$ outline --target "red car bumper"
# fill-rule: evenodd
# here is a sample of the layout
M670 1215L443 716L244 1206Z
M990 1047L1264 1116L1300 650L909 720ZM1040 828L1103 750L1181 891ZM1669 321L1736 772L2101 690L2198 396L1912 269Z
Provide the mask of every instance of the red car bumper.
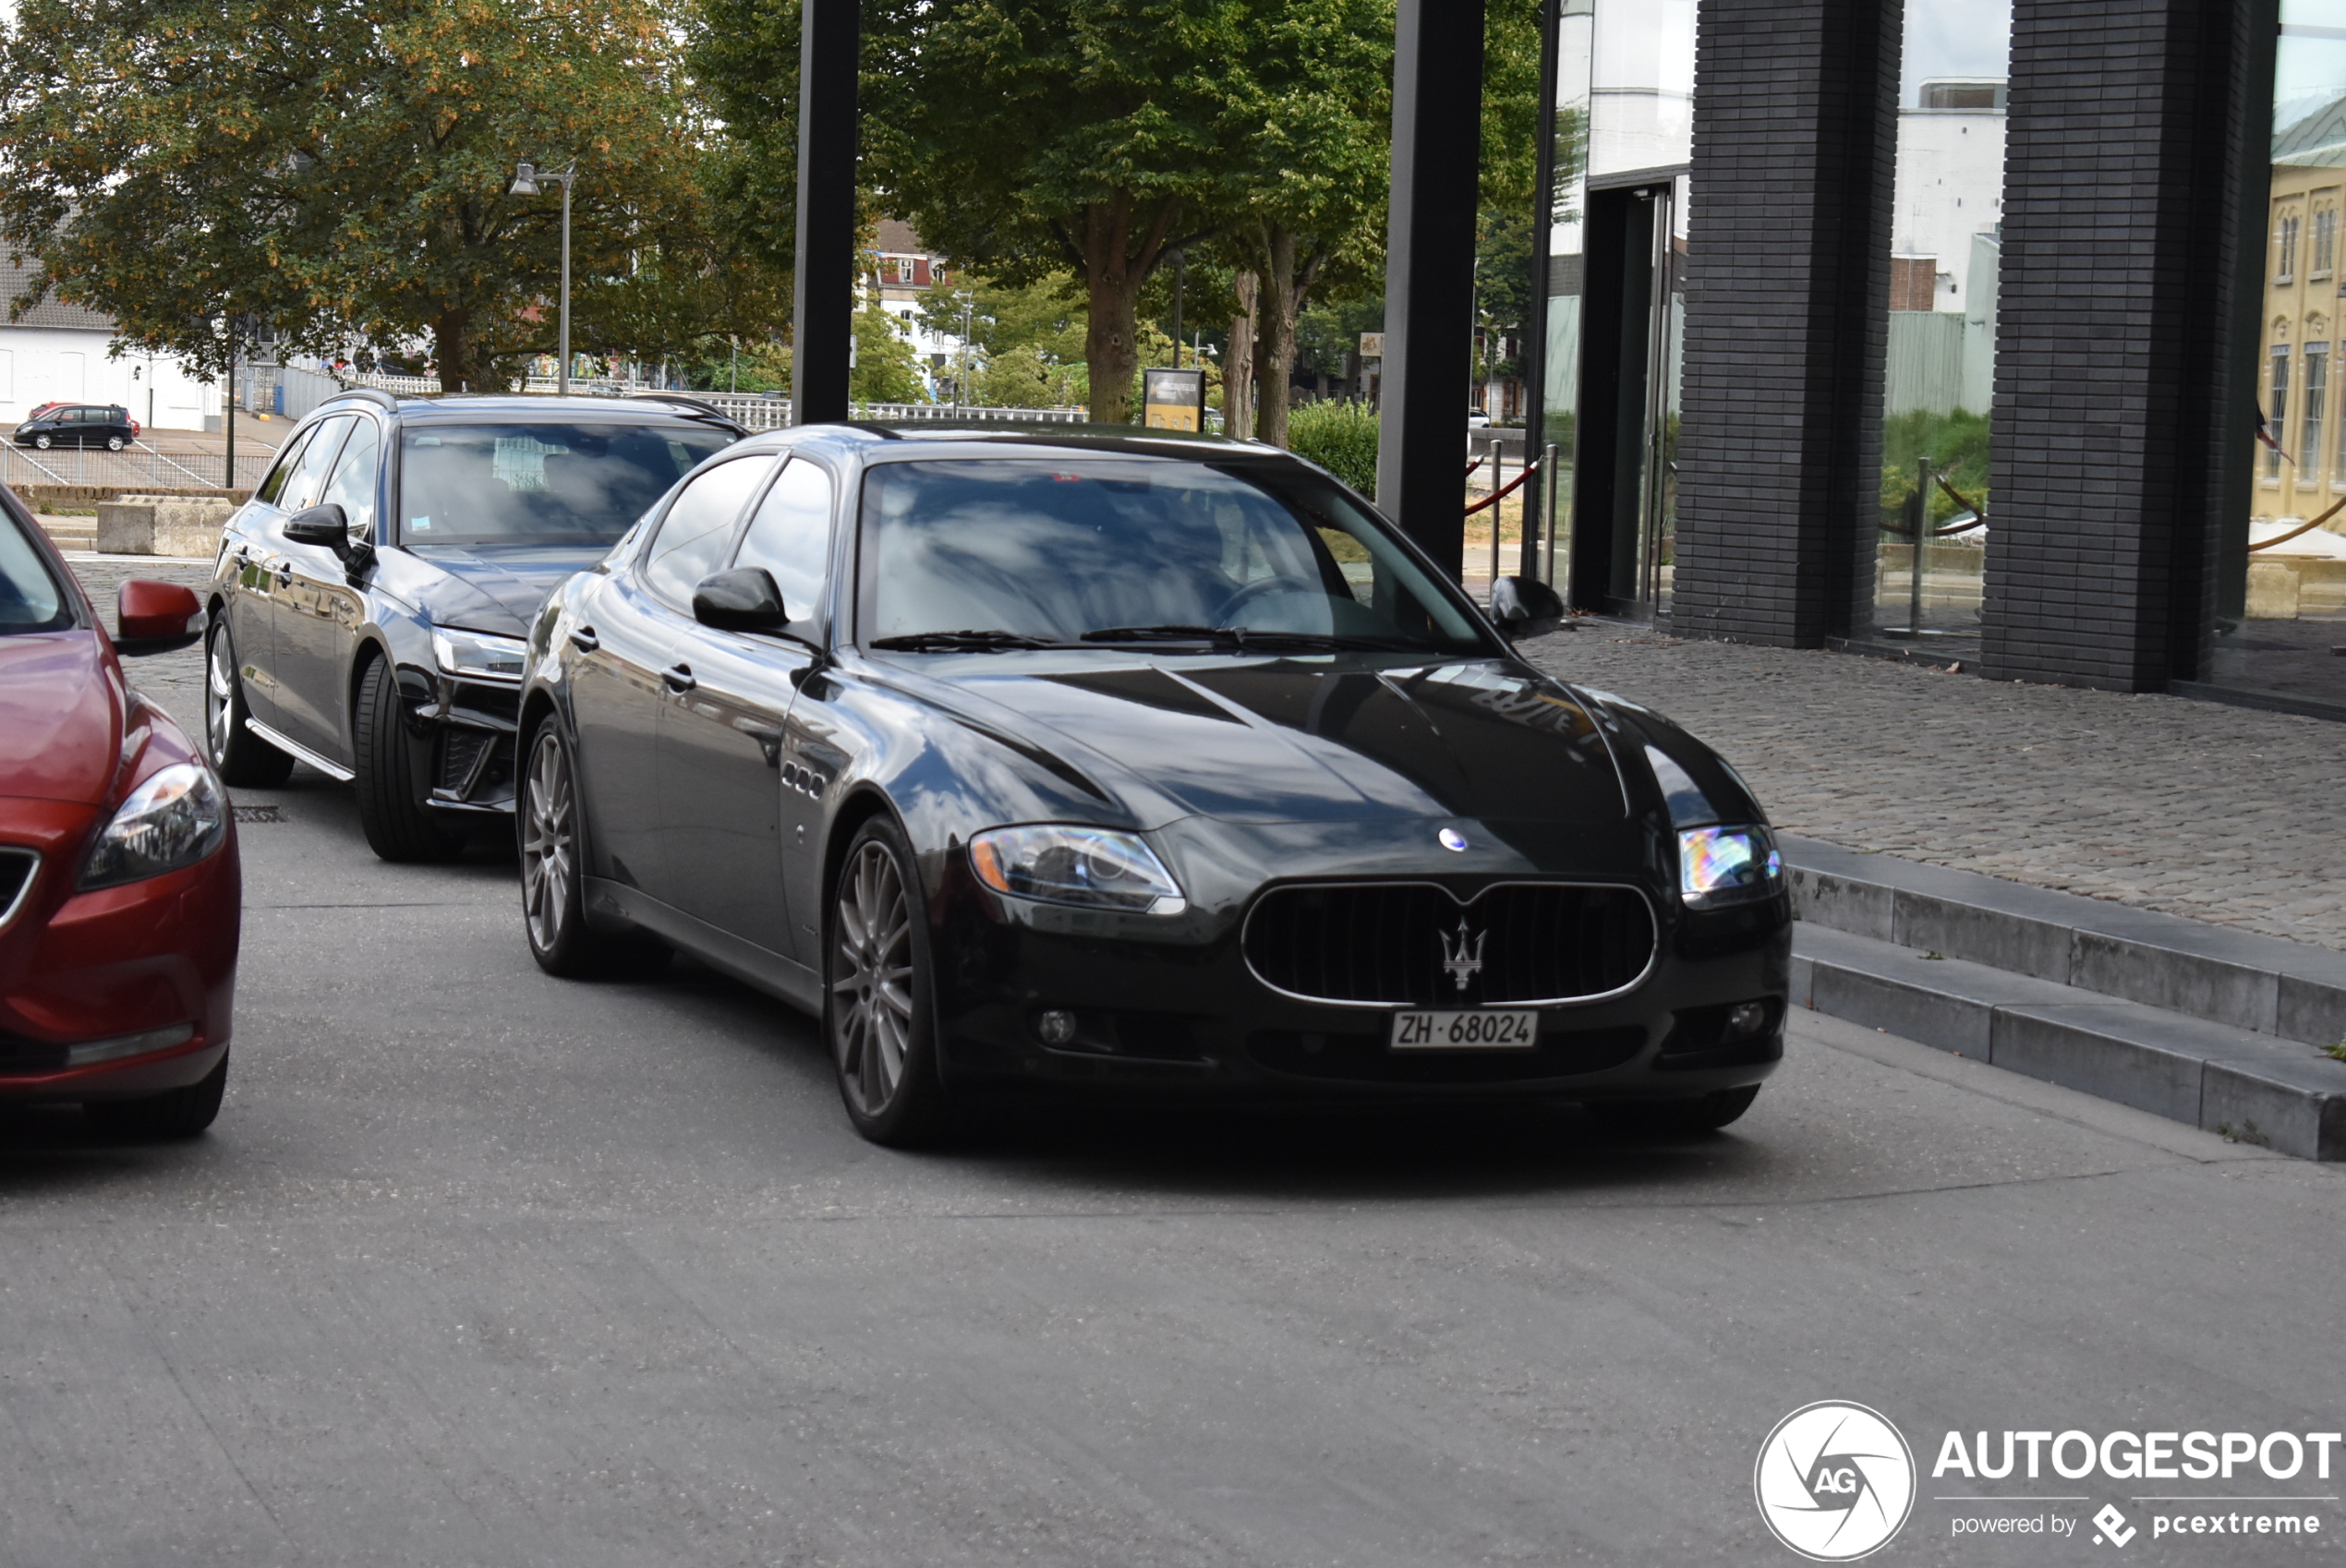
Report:
M0 1098L78 1101L153 1094L195 1083L210 1073L228 1049L241 913L240 867L234 830L218 850L192 866L141 881L80 894L72 888L96 814L61 802L0 799L0 842L39 850L41 867L23 904L0 934Z

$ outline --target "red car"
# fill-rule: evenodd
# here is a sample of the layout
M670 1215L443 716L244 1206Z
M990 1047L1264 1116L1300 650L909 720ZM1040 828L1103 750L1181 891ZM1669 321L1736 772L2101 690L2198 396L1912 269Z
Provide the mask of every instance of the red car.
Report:
M241 914L240 866L229 798L201 753L171 718L129 689L117 657L187 647L201 635L201 605L187 588L143 580L123 585L116 637L110 638L72 573L17 496L0 486L0 1099L77 1102L105 1130L131 1137L188 1137L214 1119L225 1083Z

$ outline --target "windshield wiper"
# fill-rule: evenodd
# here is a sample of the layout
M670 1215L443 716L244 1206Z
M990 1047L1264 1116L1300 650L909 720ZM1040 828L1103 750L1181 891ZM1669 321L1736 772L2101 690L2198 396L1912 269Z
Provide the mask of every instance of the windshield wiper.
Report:
M876 639L869 645L876 649L893 651L998 651L1058 648L1078 645L997 629L938 631L898 635Z
M1164 642L1202 642L1240 650L1285 651L1315 650L1414 651L1419 645L1397 639L1338 634L1195 625L1170 624L1104 629L1082 633L1082 641L1089 644L1140 644Z

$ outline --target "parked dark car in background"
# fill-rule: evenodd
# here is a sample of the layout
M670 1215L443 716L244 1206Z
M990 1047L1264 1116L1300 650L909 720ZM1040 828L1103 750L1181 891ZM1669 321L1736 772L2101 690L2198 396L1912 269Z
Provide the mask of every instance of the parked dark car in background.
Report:
M18 425L12 438L17 445L44 450L61 446L79 447L101 446L118 452L133 444L140 428L123 406L68 404L45 405Z
M990 1090L1572 1099L1659 1127L1715 1128L1741 1115L1782 1055L1790 923L1781 866L1759 805L1718 756L1654 713L1549 679L1370 505L1289 454L1214 438L821 425L750 439L703 467L599 563L557 589L532 628L520 713L525 929L543 968L580 976L657 961L670 944L823 1018L846 1110L865 1137L898 1143L927 1136L949 1101ZM1544 585L1510 579L1501 598L1516 633L1553 627L1560 608Z
M362 389L325 402L285 440L268 476L225 527L210 597L205 741L213 765L230 785L282 784L296 759L356 786L365 834L377 854L393 861L430 861L460 851L475 822L508 822L514 801L513 744L526 631L546 591L597 558L688 471L744 433L712 408L688 400L478 396L433 401Z
M240 866L228 795L192 742L167 715L128 688L117 656L185 648L200 635L201 604L187 587L134 579L119 590L118 636L110 639L63 560L15 495L0 487L0 1100L78 1102L106 1130L129 1136L189 1137L210 1126L221 1104L227 1071L241 915Z

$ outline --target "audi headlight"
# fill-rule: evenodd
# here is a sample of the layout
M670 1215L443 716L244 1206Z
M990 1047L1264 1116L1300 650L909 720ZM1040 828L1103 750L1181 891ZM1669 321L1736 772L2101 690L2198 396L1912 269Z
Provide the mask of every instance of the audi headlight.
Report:
M1711 826L1682 830L1678 833L1682 898L1689 908L1705 909L1763 899L1776 894L1783 886L1782 859L1767 828L1760 826L1728 827Z
M224 792L208 767L184 762L160 770L136 788L92 845L78 885L85 891L153 877L195 863L215 851L225 839L230 814Z
M441 671L457 677L519 681L526 668L527 644L522 639L435 625L431 633L436 660Z
M1099 909L1165 915L1179 914L1187 906L1179 887L1143 838L1129 833L1071 826L1029 826L997 829L973 835L968 844L973 863L981 881L998 892L1033 899Z

